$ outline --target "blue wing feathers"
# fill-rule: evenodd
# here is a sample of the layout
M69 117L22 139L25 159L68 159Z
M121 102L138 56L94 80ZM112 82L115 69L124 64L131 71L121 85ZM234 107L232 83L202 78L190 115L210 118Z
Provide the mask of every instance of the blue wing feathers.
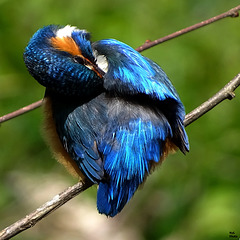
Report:
M71 102L67 101L63 98L55 96L53 103L53 114L56 124L56 128L62 142L66 150L77 164L82 171L85 176L93 182L97 183L103 178L104 174L103 164L96 145L97 134L99 134L101 130L102 126L102 121L105 121L103 117L100 120L97 116L99 115L95 113L102 112L102 107L99 100L95 99L86 104L77 101L77 100Z
M152 163L151 161L159 162L163 149L165 139L172 134L170 125L165 117L153 113L147 108L143 114L143 108L140 107L136 110L133 105L129 103L127 104L118 100L115 104L121 104L125 106L125 124L118 122L114 112L108 115L109 117L109 128L112 129L105 132L110 132L112 131L116 133L114 139L113 139L111 134L105 136L102 142L99 146L99 151L103 153L105 161L104 168L108 180L105 184L100 183L98 191L98 199L97 203L99 212L112 216L121 211L122 207L126 204L133 195L138 187L149 173L151 168ZM102 198L101 196L106 196L108 200ZM110 104L114 104L114 100L112 100ZM143 117L142 114L146 120L142 120ZM138 119L134 117L138 115ZM146 118L148 115L148 121Z

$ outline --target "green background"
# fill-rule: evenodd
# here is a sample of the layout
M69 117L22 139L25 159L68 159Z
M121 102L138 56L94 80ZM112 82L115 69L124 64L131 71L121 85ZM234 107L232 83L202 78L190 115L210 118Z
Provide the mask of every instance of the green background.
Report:
M240 92L237 88L235 100L225 101L192 124L187 129L190 141L191 151L185 156L179 152L170 156L148 179L144 187L139 191L119 215L113 219L98 214L95 203L96 195L96 187L91 188L52 214L32 228L22 233L13 239L59 240L70 239L89 239L93 240L106 239L151 239L176 240L229 239L229 232L233 232L240 237L240 113ZM28 73L23 62L23 52L30 38L37 29L47 24L75 25L91 32L93 41L106 38L114 38L124 42L135 48L141 45L147 39L153 40L221 13L237 5L239 1L227 0L178 1L164 0L112 0L90 0L86 1L74 0L36 0L32 1L20 0L0 0L0 116L43 98L44 90ZM43 139L41 128L42 124L42 111L39 109L2 124L0 128L0 228L2 229L27 214L64 189L77 181L66 172L53 158ZM172 81L180 95L187 112L189 112L213 95L240 71L240 18L228 18L145 51L143 54L160 64Z

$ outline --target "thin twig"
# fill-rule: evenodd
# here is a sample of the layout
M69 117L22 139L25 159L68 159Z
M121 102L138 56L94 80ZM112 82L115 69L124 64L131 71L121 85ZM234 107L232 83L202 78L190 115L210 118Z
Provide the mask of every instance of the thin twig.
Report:
M67 189L61 193L57 195L51 200L44 204L40 207L25 217L9 226L0 232L0 240L4 240L8 239L33 226L39 221L64 204L79 194L87 189L93 185L89 182L84 183L80 182ZM187 114L185 118L184 125L187 126L196 120L225 99L231 99L235 96L234 91L240 84L240 73L235 77L227 84L217 93L212 97L194 110L188 114Z
M153 41L147 41L141 46L136 49L136 50L140 52L156 45L172 39L184 34L192 31L210 24L227 17L238 17L239 15L238 11L240 11L240 5L236 6L236 7L229 10L228 11L216 16L209 19L193 25L166 36ZM28 112L36 108L41 106L41 101L43 100L40 100L36 102L24 107L21 109L11 113L5 115L1 117L0 118L0 123L2 123L20 115Z
M93 185L93 184L89 182L85 182L85 183L80 181L76 184L68 188L59 194L53 197L52 199L41 206L34 211L27 215L23 218L11 225L6 228L0 232L0 240L6 240L11 238L15 236L25 230L32 227L38 222L49 214L54 211L73 198Z
M224 100L227 99L232 100L235 96L234 90L240 85L240 73L235 77L228 83L218 92L212 97L195 109L185 116L184 125L187 126L199 118L213 108Z
M240 11L240 5L239 5L234 8L233 8L228 11L216 16L204 21L198 23L173 33L166 36L153 41L148 40L142 45L136 49L136 50L140 52L147 49L152 47L169 40L172 39L173 39L184 34L192 31L210 24L225 18L228 17L238 17L239 15L238 11Z
M40 100L38 101L33 103L17 110L8 114L4 115L5 116L0 117L0 124L11 119L19 116L35 109L41 106L42 104L42 100Z

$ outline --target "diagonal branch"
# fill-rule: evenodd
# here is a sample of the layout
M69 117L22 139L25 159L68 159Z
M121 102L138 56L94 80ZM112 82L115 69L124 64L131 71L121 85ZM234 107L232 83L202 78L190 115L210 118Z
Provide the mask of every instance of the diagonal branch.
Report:
M195 109L185 116L184 125L187 126L202 116L213 108L224 100L227 99L231 100L235 97L235 93L234 92L236 89L240 84L240 73L236 76L228 83L218 92L212 97Z
M177 37L184 34L200 28L210 24L227 17L238 17L239 15L238 11L240 11L240 5L237 6L221 14L204 21L202 21L198 23L173 33L166 36L153 41L147 41L142 45L136 49L137 51L141 52L147 49L159 44ZM38 101L22 108L18 110L0 117L0 124L11 119L21 115L37 108L41 106L42 99Z
M8 114L4 115L0 117L0 124L4 122L19 116L35 109L41 106L43 100L39 100L39 101L33 103L17 110Z
M173 33L166 36L153 41L151 41L147 40L144 44L137 48L136 50L140 52L147 49L157 45L164 42L172 39L187 33L192 31L210 24L225 18L228 17L238 17L239 15L238 11L240 11L240 5L238 5L238 6L229 10L228 11L216 16L204 21L198 23Z
M9 239L27 229L34 226L38 222L42 219L73 198L93 185L91 182L84 182L86 183L80 181L76 184L68 188L61 193L52 198L52 199L41 206L34 211L18 221L7 227L0 232L0 240L4 240ZM240 73L235 77L227 84L217 93L212 97L201 105L188 114L187 114L185 118L184 125L187 126L196 120L221 102L226 99L231 99L235 96L234 91L240 84Z
M54 211L73 198L93 185L93 184L89 182L85 182L85 183L80 181L74 185L66 189L62 192L52 198L52 199L41 206L34 211L27 215L23 218L11 225L6 228L0 232L0 240L6 240L11 238L33 226L42 219Z

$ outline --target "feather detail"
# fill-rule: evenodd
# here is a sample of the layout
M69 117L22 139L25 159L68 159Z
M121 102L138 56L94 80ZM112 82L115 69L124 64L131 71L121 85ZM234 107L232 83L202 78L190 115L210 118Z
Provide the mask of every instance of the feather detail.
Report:
M110 98L106 103L108 107L108 124L101 139L101 143L97 147L102 154L104 159L104 168L106 175L104 179L99 184L97 203L99 212L112 217L119 213L125 205L132 197L137 189L145 180L155 166L161 163L168 153L175 148L174 145L166 144L168 138L172 137L172 132L171 127L166 117L159 111L153 111L152 107L137 105L136 103L126 102L125 99L115 98Z

